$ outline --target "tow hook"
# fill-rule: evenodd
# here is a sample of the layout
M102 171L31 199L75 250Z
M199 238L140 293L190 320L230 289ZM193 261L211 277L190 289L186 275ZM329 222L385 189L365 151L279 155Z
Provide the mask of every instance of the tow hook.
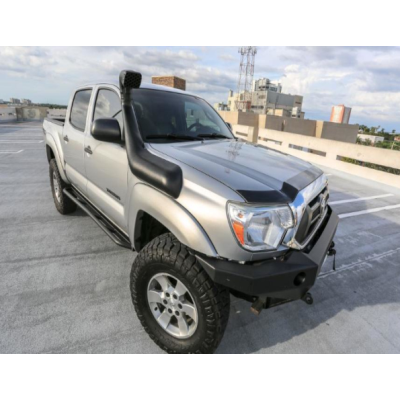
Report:
M251 308L250 307L251 312L257 316L258 316L265 307L266 305L266 300L264 297L260 296L257 300L253 302Z
M330 246L327 254L328 256L332 256L334 257L333 260L333 270L336 271L335 260L336 253L336 249L334 248L335 246L335 242L332 241L331 245Z
M302 298L303 301L308 305L312 305L313 303L313 298L310 292L307 292Z

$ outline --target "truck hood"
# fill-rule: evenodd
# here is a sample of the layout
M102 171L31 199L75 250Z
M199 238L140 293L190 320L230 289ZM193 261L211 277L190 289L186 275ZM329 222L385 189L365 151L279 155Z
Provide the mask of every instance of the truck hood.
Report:
M307 162L268 148L242 141L228 140L206 140L202 142L191 142L160 144L153 143L149 145L155 150L167 156L196 169L210 176L239 193L247 202L254 203L285 203L293 201L298 192L310 184L322 174L321 170Z

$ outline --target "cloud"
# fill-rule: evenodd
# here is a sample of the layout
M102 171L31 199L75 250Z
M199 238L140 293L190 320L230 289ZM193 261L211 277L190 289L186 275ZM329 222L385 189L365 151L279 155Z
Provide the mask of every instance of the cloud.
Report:
M35 101L67 103L71 92L76 86L87 82L106 81L116 82L120 71L127 68L136 69L143 73L144 79L148 83L153 75L176 75L187 80L187 90L205 97L209 102L226 101L228 90L237 88L239 57L236 47L167 47L0 47L0 98L18 97L29 98ZM259 47L255 63L255 77L267 77L274 80L280 80L286 93L299 94L304 97L304 110L308 118L329 118L331 106L335 104L345 104L353 108L351 122L373 121L391 129L395 126L400 130L400 122L398 116L398 106L400 99L400 48L394 47Z

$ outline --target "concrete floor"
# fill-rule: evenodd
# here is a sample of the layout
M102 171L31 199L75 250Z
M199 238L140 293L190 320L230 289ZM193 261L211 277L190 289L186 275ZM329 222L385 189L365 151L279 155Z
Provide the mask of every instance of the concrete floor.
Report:
M51 194L41 126L37 123L22 123L17 125L0 123L0 353L157 353L162 352L149 338L142 328L134 312L129 293L129 275L134 253L118 247L80 210L69 216L62 216L56 211ZM337 245L336 272L332 271L331 258L326 264L313 290L314 306L308 306L302 302L296 302L265 311L258 318L249 312L249 303L232 298L230 322L218 352L223 353L400 353L400 208L395 208L342 218L335 240ZM391 188L333 171L325 171L330 174L331 202L354 199L358 201L332 205L338 215L400 204L400 193ZM393 196L366 200L359 199L393 193Z

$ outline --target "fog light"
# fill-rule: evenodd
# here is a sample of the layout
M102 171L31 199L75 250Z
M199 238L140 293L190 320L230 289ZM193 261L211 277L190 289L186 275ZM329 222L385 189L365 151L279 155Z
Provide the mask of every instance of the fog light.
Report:
M295 286L299 286L304 283L306 278L306 274L303 272L301 273L300 273L295 277L294 282L293 282Z

